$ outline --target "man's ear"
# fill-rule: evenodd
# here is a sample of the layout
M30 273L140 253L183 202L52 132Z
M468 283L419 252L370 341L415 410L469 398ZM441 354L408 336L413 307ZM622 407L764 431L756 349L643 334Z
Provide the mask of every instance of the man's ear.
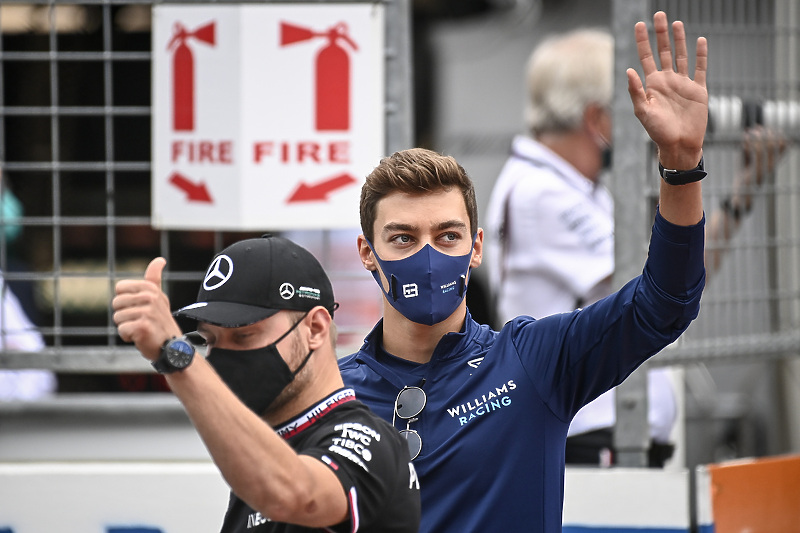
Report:
M311 310L306 318L309 330L309 349L315 350L319 348L329 341L330 337L330 329L332 326L332 318L327 310L322 306L317 306Z
M363 234L358 236L357 243L359 256L365 269L369 271L373 271L377 269L372 251Z
M473 248L472 255L470 263L470 267L474 268L478 266L482 263L482 251L484 232L482 228L478 228L477 234Z
M603 135L602 131L603 129L603 121L608 120L608 111L600 105L594 104L590 104L584 109L583 116L583 124L587 131L593 135Z

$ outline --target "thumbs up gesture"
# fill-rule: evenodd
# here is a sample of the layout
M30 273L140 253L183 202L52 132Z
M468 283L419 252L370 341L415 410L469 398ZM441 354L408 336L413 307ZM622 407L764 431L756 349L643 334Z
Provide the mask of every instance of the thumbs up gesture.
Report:
M181 330L171 315L169 299L161 289L162 273L167 261L160 256L150 261L142 280L121 280L116 285L116 296L112 299L113 318L117 326L120 337L127 342L132 342L147 360L157 360L163 343L172 337L181 335Z

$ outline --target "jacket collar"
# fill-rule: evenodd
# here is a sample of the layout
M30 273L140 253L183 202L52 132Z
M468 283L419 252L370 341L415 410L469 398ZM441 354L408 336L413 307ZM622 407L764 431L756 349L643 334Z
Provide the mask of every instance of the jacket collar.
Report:
M539 141L529 137L519 135L514 138L511 152L514 157L537 166L549 167L569 185L587 195L592 195L600 183L599 179L596 183L583 175L572 165Z
M448 333L441 338L434 351L429 364L448 360L457 359L471 353L470 347L472 339L480 332L481 326L472 319L468 309L467 309L465 321L461 331ZM357 357L361 361L368 364L367 359L378 360L378 354L382 352L381 348L383 335L383 319L381 319L366 337Z

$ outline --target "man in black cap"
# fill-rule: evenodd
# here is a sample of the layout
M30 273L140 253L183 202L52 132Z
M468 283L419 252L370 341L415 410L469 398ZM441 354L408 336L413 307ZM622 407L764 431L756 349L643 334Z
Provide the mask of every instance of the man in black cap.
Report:
M407 445L394 428L370 412L341 381L335 353L334 298L331 284L320 264L307 250L284 238L268 236L234 243L213 258L199 291L198 301L174 313L198 321L198 331L209 348L207 357L196 356L191 340L183 335L171 313L167 296L161 290L161 274L167 261L160 257L151 261L142 280L119 281L113 301L114 317L121 339L131 342L164 376L183 405L232 492L222 532L287 532L304 531L417 532L420 514L419 488Z

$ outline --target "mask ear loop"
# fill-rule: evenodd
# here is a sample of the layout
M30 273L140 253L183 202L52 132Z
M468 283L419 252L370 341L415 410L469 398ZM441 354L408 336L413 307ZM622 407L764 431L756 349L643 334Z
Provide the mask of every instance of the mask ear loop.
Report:
M309 314L310 310L309 310L287 331L278 339L271 345L275 346L297 327L305 318ZM297 375L304 367L308 362L314 350L310 350L296 370L292 371L292 379L294 379Z
M397 280L393 273L391 274L388 280L389 288L387 292L387 296L390 296L395 303L398 299L397 284ZM374 247L370 241L366 239L367 244L374 255L378 266L377 271L378 273L376 279L380 282L379 278L382 271L380 259L375 251ZM376 275L374 271L372 275ZM382 289L382 283L381 285L381 291Z
M461 274L459 282L459 289L458 293L460 298L464 297L466 290L466 274ZM474 248L475 242L477 238L477 234L476 232L472 239L472 244L471 253ZM469 266L468 269L469 272Z
M292 372L292 379L294 379L297 375L304 367L308 362L314 351L315 350L310 350L304 359L298 367L297 369Z
M284 333L276 340L272 344L276 345L280 342L292 332L305 318L309 314L310 310L305 312L303 316L297 321Z

